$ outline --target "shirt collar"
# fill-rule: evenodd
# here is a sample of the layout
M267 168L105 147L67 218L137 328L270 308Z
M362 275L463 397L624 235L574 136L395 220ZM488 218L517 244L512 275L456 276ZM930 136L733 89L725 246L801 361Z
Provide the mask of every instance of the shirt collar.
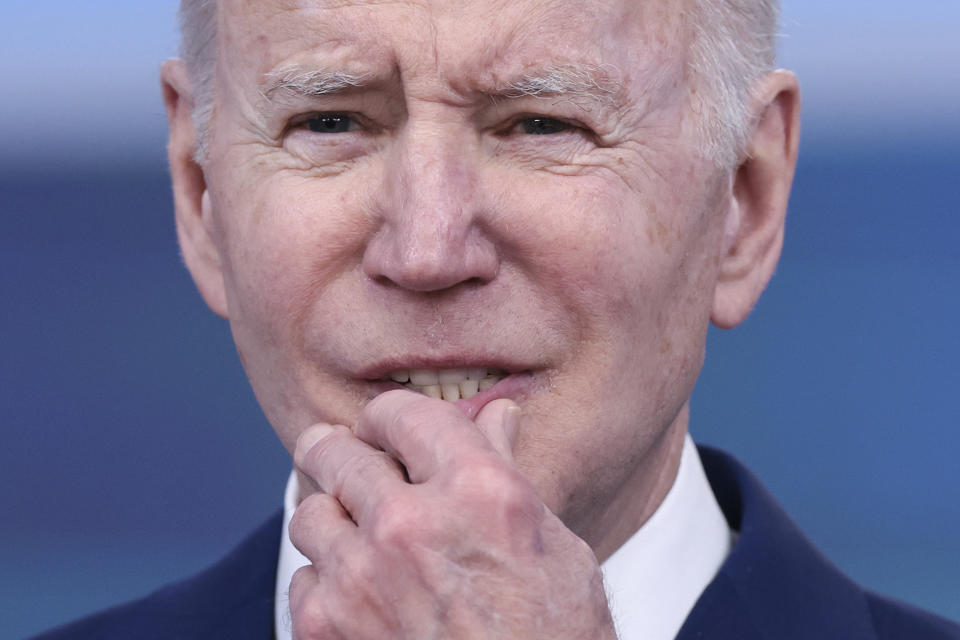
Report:
M680 465L673 485L654 514L616 551L602 565L609 605L621 640L673 640L698 599L717 573L732 548L732 534L711 489L695 445L688 434L685 439Z
M602 564L609 604L621 640L670 640L674 638L699 597L716 574L732 547L732 535L710 487L693 440L687 434L675 482L660 506L642 527ZM294 573L310 561L291 544L288 533L290 520L296 507L299 490L296 474L291 472L284 495L284 514L275 593L275 631L277 640L291 640L288 589Z

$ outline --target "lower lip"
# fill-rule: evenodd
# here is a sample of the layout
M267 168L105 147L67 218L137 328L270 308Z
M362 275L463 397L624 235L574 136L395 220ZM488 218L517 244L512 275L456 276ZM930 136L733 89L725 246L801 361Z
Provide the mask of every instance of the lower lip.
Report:
M508 398L517 401L523 398L528 393L532 383L532 375L527 371L506 376L489 389L479 392L470 398L458 400L452 403L472 420L486 404L498 399ZM396 382L378 381L372 383L374 396L390 390L407 388Z

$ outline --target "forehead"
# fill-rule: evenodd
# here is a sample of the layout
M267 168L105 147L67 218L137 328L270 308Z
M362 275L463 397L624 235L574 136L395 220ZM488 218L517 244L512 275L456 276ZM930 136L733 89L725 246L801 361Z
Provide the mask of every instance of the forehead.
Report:
M517 73L529 68L571 63L613 66L621 79L644 75L644 69L680 68L684 60L689 36L684 20L686 0L221 0L218 22L222 60L234 60L259 78L287 64L335 66L360 72L416 74L428 73L454 85L460 80L493 81L499 73Z

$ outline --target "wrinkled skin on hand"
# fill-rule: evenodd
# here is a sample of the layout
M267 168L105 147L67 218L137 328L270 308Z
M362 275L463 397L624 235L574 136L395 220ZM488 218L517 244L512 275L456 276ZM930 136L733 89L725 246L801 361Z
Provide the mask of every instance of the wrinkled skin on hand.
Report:
M406 391L390 391L368 404L354 429L317 424L302 435L294 455L298 470L320 489L303 499L290 525L291 540L312 563L297 572L290 587L290 601L294 638L401 638L615 638L596 558L588 545L572 533L542 502L530 484L513 466L509 446L518 426L519 410L509 399L490 402L473 422L452 405Z
M770 73L751 92L752 133L739 166L720 166L702 152L701 98L688 66L692 32L684 20L689 1L535 0L219 1L215 97L204 163L197 163L194 79L185 61L169 61L163 71L178 233L186 264L210 309L228 319L242 362L266 417L298 464L304 497L291 526L291 538L313 564L296 575L290 591L294 630L300 638L429 638L434 637L613 638L596 559L609 557L652 513L671 487L687 427L690 395L703 361L708 322L730 329L746 317L776 266L798 142L799 94L793 75ZM515 376L515 387L497 393L522 405L525 419L518 433L501 400L491 402L472 420L444 403L400 391L382 393L386 375L407 369L498 369Z

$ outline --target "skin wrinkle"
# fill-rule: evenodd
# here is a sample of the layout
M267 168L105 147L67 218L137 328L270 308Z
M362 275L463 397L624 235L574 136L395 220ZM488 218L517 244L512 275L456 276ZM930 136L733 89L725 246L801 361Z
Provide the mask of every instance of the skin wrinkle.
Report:
M487 87L473 89L470 93L483 93L495 104L500 99L519 99L526 98L551 99L555 105L567 100L586 111L592 106L615 108L619 114L626 108L618 103L622 86L620 82L612 78L613 65L598 65L590 63L571 63L564 65L552 65L542 70L524 72L515 79L508 79ZM287 63L279 69L264 74L269 81L261 93L268 102L282 99L273 95L278 92L285 96L316 97L367 87L374 81L373 74L368 72L359 74L334 69L312 68L294 63Z
M728 169L744 144L748 131L746 107L750 86L772 67L774 56L774 41L779 9L774 0L738 0L731 2L716 0L687 0L672 13L655 17L661 20L665 18L683 30L689 56L684 73L685 83L690 89L691 113L700 138L701 151ZM208 0L182 0L180 20L184 35L181 50L192 72L199 77L202 85L194 89L201 98L195 106L194 118L198 129L197 161L202 164L206 157L213 106L208 99L213 90L208 86L209 68L215 65L214 43L220 30L212 28L221 11L207 11ZM315 11L329 11L331 7L368 6L388 3L358 2L326 3L326 7ZM309 2L284 2L286 10L305 9ZM640 13L647 6L636 3L632 10ZM630 21L623 19L614 24L623 28ZM246 7L257 9L256 3L246 2Z
M352 424L366 393L355 372L374 359L415 353L427 356L483 347L493 353L515 353L543 374L525 405L525 423L516 444L518 467L572 530L594 544L591 532L614 516L615 486L641 487L648 503L656 503L673 443L682 440L689 393L702 359L703 339L697 326L706 324L717 257L711 252L722 226L723 192L703 187L714 170L690 152L697 143L688 118L680 28L673 22L660 29L657 10L647 3L533 2L495 7L433 4L429 36L393 11L409 4L318 5L308 14L266 1L223 27L225 54L218 78L218 107L208 179L232 325L259 400L288 449L304 425L318 421ZM255 109L264 72L287 65L388 76L402 117L372 145L346 133L343 142L306 143L310 135L287 134L281 146L261 134L277 127ZM490 105L489 80L549 78L551 68L594 64L629 70L619 80L617 115L598 149L577 134L539 137L512 132L498 139L490 134L501 115L516 109L568 117L572 104L529 83L521 96ZM382 257L405 250L427 268L454 267L460 254L493 257L496 275L485 285L415 291L416 277L405 285L386 286ZM351 96L324 93L304 112L352 110ZM361 49L368 67L350 68L344 62ZM490 43L464 25L489 23ZM651 225L656 239L672 246L646 250ZM420 219L435 225L432 236L412 225ZM602 127L599 104L586 123ZM611 438L631 446L611 449ZM284 34L263 43L258 35ZM536 29L521 28L534 15Z

